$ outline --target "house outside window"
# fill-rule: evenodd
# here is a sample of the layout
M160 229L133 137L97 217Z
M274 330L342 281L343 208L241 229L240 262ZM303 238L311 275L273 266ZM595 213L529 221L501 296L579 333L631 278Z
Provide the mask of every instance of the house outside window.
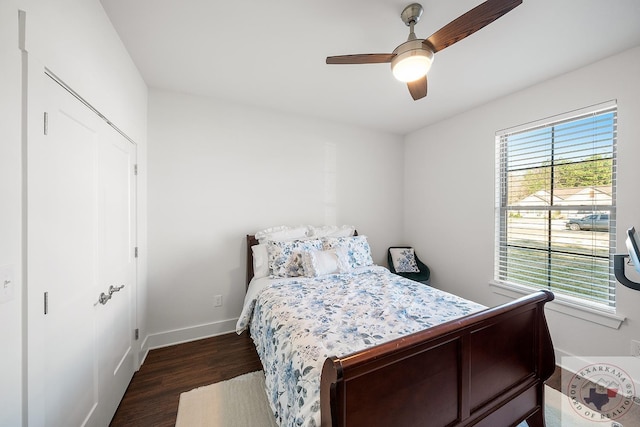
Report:
M498 132L496 136L496 246L494 278L498 283L520 289L526 288L545 289L554 292L557 298L609 311L615 310L615 278L613 272L613 255L616 249L616 153L617 113L615 101L603 104Z

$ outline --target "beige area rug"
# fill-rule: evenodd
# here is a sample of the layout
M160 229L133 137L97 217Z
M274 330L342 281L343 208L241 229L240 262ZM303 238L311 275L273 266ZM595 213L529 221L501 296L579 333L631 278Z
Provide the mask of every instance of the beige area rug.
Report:
M176 427L277 427L266 396L263 371L258 371L234 378L230 380L195 389L181 394L179 404ZM598 421L586 420L584 416L575 411L567 397L554 389L546 386L545 397L545 415L547 427L576 427L589 426L612 427L640 427L640 418L634 410L615 421L598 419ZM517 427L526 426L525 422Z
M274 416L269 405L265 389L264 375L262 371L257 371L228 380L192 390L181 394L175 427L277 427Z

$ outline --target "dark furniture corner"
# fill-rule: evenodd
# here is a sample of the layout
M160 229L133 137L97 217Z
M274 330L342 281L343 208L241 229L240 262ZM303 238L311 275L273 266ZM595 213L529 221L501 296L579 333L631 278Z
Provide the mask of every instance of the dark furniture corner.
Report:
M414 254L417 265L420 271L418 272L396 272L394 267L390 249L397 248L401 248L405 249L412 248L411 246L394 246L388 248L387 255L388 266L389 270L393 273L401 276L424 284L429 285L430 279L430 271L429 267L420 260L414 250Z

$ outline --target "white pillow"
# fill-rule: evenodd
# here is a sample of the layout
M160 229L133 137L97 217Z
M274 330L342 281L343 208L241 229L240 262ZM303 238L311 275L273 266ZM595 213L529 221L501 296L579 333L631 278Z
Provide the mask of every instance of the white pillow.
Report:
M350 225L334 226L325 225L325 226L318 227L310 226L310 235L317 238L324 237L344 237L353 236L355 231L355 227Z
M307 238L309 234L309 226L303 225L294 227L284 226L271 227L255 233L255 237L262 245L268 241L280 241L302 239Z
M346 272L350 270L346 257L346 253L342 247L330 250L323 251L317 250L312 250L303 252L302 257L304 273L305 277L313 277L331 274Z
M389 251L391 255L394 268L396 272L400 272L404 273L411 272L418 272L420 271L416 263L414 249L412 248L390 248Z
M258 278L265 277L269 275L268 253L267 244L259 244L252 246L253 260L253 264L254 278Z

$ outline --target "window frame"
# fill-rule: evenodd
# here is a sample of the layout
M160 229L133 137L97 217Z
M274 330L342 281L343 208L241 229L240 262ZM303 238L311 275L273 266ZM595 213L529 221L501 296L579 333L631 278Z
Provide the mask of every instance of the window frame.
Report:
M494 279L490 283L496 287L496 292L504 294L506 290L517 293L530 292L539 289L549 289L555 292L557 301L576 307L582 307L592 310L615 314L616 310L615 292L616 288L616 281L613 269L613 256L616 251L616 184L617 144L617 102L613 100L607 102L558 115L496 132L496 160L495 229ZM507 249L509 247L507 226L509 210L513 209L513 205L509 205L508 199L509 181L509 155L505 154L508 136L532 132L538 129L554 127L569 122L582 120L589 117L613 112L613 135L610 146L611 150L611 193L611 205L607 205L605 210L609 212L610 218L610 226L608 232L608 286L609 296L608 300L598 301L563 293L552 288L553 283L549 280L546 286L538 286L514 282L507 279L508 267L504 267L508 260ZM533 209L550 213L558 208L550 200L547 205ZM556 158L552 159L551 164L553 169ZM550 249L546 250L550 253L554 251ZM556 142L550 142L551 147ZM551 185L556 190L558 186Z

